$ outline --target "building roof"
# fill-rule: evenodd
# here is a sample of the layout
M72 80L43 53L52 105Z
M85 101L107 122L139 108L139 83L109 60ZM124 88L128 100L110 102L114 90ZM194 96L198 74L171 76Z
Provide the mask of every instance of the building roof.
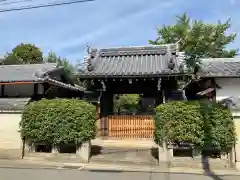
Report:
M214 58L202 59L201 64L202 62L202 67L199 73L200 76L203 77L240 77L240 57L236 57L234 58Z
M77 74L80 78L105 77L111 77L144 76L157 76L173 74L177 74L181 73L179 69L178 59L175 55L178 50L177 44L165 44L167 45L155 46L129 47L112 48L104 49L96 50L98 49L93 49L90 57L87 61L86 66L80 70ZM169 69L169 63L171 60L174 65L174 69L172 70Z
M220 103L232 110L232 112L239 112L240 110L240 98L236 96L228 96L230 97L226 97L218 100Z
M61 87L70 89L76 91L84 91L84 87L78 87L58 81L52 78L52 77L48 75L58 70L63 70L63 67L58 67L57 63L49 63L45 64L34 64L14 65L0 65L0 82L2 83L17 82L45 82Z
M0 98L0 112L21 112L24 108L29 102L32 99L30 98Z
M35 64L17 65L0 65L0 82L8 82L27 81L32 82L39 81L39 80L38 76L45 75L43 74L54 70L57 69L57 64L55 63L50 63L48 64Z

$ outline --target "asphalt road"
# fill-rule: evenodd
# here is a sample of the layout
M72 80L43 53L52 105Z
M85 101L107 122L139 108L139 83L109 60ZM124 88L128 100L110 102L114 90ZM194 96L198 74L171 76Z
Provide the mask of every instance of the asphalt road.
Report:
M159 173L137 172L118 172L114 171L110 172L102 171L86 171L67 169L25 169L5 168L0 168L0 179L3 180L47 180L45 179L54 180L80 180L78 179L95 180L95 179L102 180L110 179L119 180L184 180L188 179L201 180L239 180L240 176L212 176L214 177L209 176L189 174L177 174Z

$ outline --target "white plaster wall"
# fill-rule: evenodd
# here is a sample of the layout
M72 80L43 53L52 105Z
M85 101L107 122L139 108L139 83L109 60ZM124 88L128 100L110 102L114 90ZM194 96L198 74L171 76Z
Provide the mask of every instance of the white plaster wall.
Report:
M19 131L19 123L21 119L21 114L0 114L0 125L1 123L0 130L0 149L20 149L22 144L22 142Z
M34 84L8 84L10 85L5 85L4 90L4 95L11 96L31 96L33 94L34 90Z
M230 96L239 97L240 99L240 78L215 78L216 82L221 88L216 91L217 100L220 100L226 98Z

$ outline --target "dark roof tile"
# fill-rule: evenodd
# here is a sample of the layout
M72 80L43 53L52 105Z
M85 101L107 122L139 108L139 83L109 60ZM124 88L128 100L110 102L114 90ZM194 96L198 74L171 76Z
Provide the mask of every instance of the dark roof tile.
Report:
M177 57L171 54L177 52L177 45L173 44L157 46L133 47L111 48L107 49L93 50L96 55L95 57L91 59L91 64L93 67L93 71L88 71L87 67L83 68L78 74L80 77L105 76L139 76L156 75L160 75L172 73L173 74L180 73L178 66L178 61ZM173 71L169 71L168 64L171 57L175 57L173 59L175 65L175 69Z
M202 65L202 69L199 73L200 76L205 77L240 77L240 58L236 58L216 58L202 59L201 61Z
M57 64L53 63L48 63L50 64L36 64L18 65L0 65L0 82L5 82L24 81L38 81L38 79L37 75L41 75L45 73L53 70L57 68Z

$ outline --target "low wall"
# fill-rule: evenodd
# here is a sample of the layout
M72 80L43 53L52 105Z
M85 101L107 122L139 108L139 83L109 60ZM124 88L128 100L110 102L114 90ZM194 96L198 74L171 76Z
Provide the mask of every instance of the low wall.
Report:
M239 171L240 169L240 117L236 118L234 118L236 129L237 136L237 140L235 148L236 154L236 166Z
M0 116L0 120L1 124L0 129L0 158L6 158L17 157L21 157L21 151L22 141L20 137L19 128L19 123L21 119L21 114L6 114L1 113Z

